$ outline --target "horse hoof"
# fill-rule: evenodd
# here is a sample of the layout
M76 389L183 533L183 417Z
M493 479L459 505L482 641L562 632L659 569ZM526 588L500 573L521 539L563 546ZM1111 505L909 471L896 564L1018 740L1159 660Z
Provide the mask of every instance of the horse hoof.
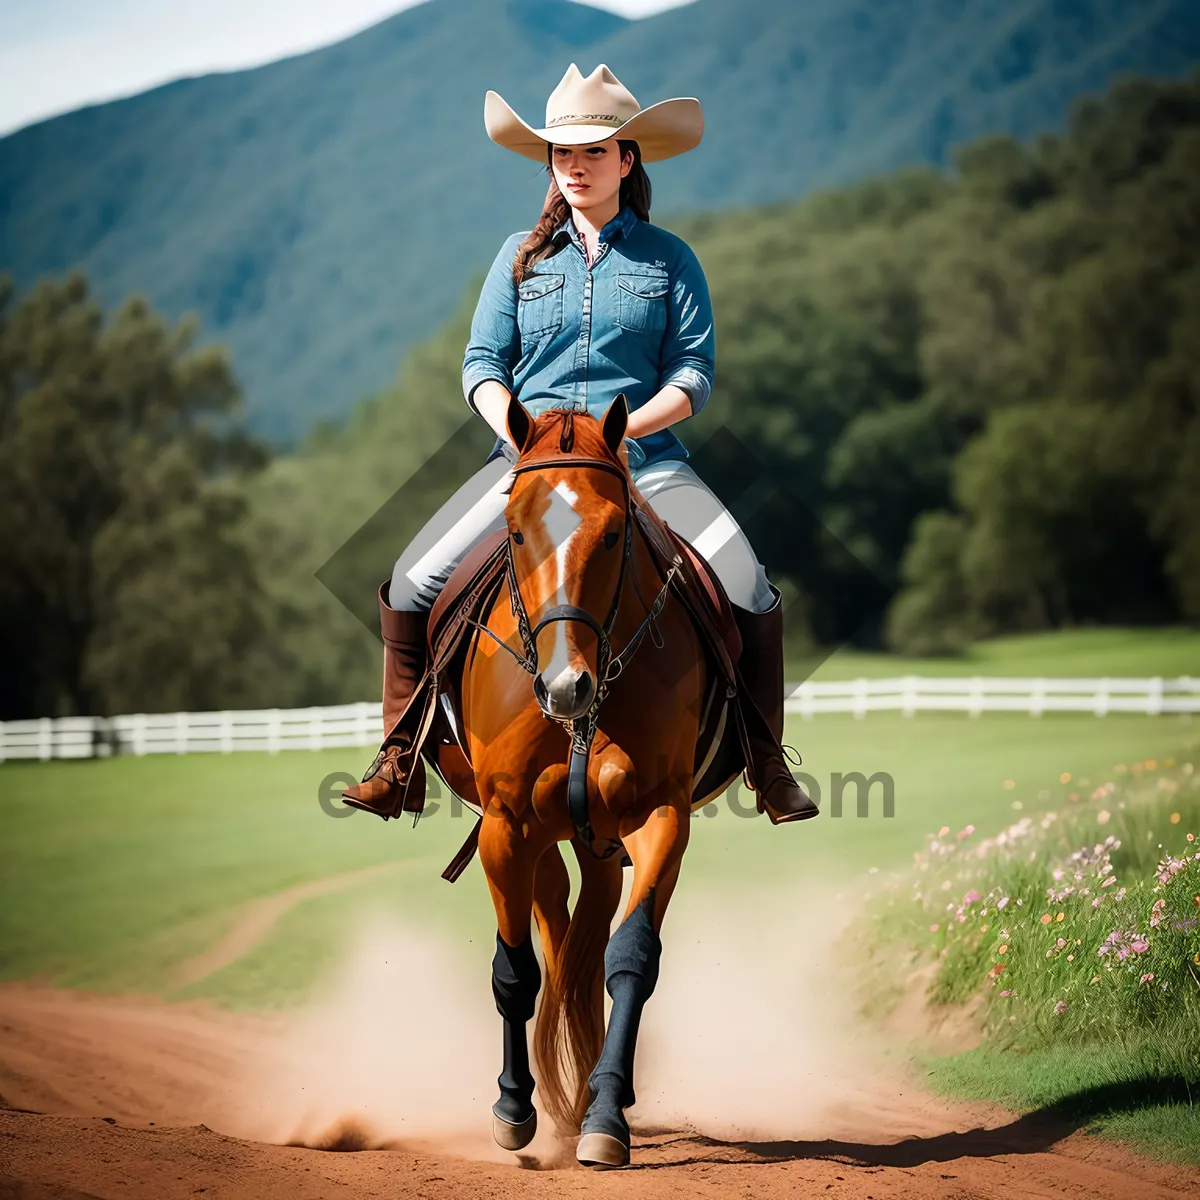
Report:
M602 1133L587 1133L580 1136L576 1153L577 1161L584 1165L599 1167L619 1167L628 1165L630 1158L629 1147L616 1137Z
M517 1124L510 1123L493 1112L493 1136L498 1145L509 1151L519 1151L528 1145L533 1139L537 1126L537 1113L534 1109L529 1118Z

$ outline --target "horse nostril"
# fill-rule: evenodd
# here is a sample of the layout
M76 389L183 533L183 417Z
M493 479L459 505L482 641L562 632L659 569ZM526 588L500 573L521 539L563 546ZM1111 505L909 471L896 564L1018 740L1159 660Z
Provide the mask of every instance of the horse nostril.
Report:
M593 677L589 671L585 671L576 679L575 687L576 711L582 711L586 709L592 700L594 693Z
M544 680L540 674L535 677L533 684L533 690L536 702L544 709L547 707L548 699L547 687Z

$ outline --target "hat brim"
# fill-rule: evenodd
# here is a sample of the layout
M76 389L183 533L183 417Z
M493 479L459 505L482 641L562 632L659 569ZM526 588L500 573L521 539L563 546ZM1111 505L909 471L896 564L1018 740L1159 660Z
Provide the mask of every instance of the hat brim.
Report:
M643 162L659 161L682 154L698 145L703 136L704 120L699 100L691 97L663 100L644 109L620 126L574 124L564 124L551 129L537 129L525 122L497 92L490 90L486 93L484 111L485 126L490 139L507 149L543 164L547 162L547 144L586 145L616 137L637 141Z

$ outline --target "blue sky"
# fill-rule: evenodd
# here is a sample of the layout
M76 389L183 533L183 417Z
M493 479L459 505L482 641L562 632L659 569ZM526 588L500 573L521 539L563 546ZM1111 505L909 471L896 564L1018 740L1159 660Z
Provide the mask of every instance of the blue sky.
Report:
M339 40L420 0L223 0L39 0L0 0L0 136L37 120L93 102L129 95L181 76L256 65ZM688 2L684 0L581 0L629 17L643 16Z

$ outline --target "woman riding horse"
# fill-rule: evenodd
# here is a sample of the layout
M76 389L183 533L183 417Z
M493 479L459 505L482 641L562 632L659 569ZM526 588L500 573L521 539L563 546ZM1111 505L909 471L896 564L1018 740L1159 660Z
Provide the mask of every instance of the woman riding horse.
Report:
M396 725L425 670L428 613L449 575L473 546L503 526L515 452L504 423L512 395L534 414L553 408L573 408L601 417L619 392L631 409L624 443L634 484L656 514L687 539L714 568L731 602L743 646L739 666L747 691L774 733L752 726L750 774L762 808L774 824L816 816L816 807L792 777L779 743L783 722L782 601L736 520L687 463L688 452L668 427L702 410L711 392L715 364L713 320L706 279L696 255L683 240L649 222L651 186L642 162L668 159L698 146L704 126L700 104L693 97L664 100L644 110L603 63L585 79L573 63L549 98L545 128L533 129L495 92L487 92L484 123L493 142L545 164L552 177L536 227L507 238L490 268L476 308L462 370L465 400L498 434L487 460L430 519L402 554L378 595L384 649L383 692L385 742L363 782L345 790L345 798L375 811L399 811L398 796L424 793L421 758L406 755L407 733ZM574 686L565 671L559 687Z
M464 723L471 735L485 715L503 734L472 742L471 760L485 814L478 847L498 916L492 988L505 1026L505 1063L493 1119L497 1141L514 1150L528 1144L536 1125L525 1033L541 982L529 925L537 915L551 996L536 1030L544 1100L562 1125L581 1127L580 1161L612 1165L629 1161L629 1130L621 1111L633 1101L632 1060L640 1012L658 977L659 931L686 843L703 666L697 637L681 607L663 608L659 636L674 646L679 669L668 681L643 672L636 694L618 696L587 779L599 802L596 833L627 853L635 870L629 908L611 939L607 931L621 894L619 861L584 851L563 801L570 741L553 725L595 710L598 650L638 644L648 612L617 605L626 587L665 600L667 586L644 538L632 536L634 495L709 561L728 595L742 642L736 703L744 708L748 775L772 823L807 819L818 811L788 770L780 744L783 711L781 598L735 520L686 462L687 452L668 427L703 408L711 391L715 359L712 315L704 271L686 242L649 222L650 184L641 162L665 159L697 146L704 124L698 100L674 98L643 109L604 64L585 79L573 63L547 102L545 127L531 128L495 92L487 92L484 123L493 142L545 164L552 180L535 229L508 237L491 266L476 309L462 369L465 400L498 434L487 461L424 526L378 591L384 654L385 742L363 781L343 793L350 804L388 815L419 807L425 770L403 717L427 667L426 635L430 608L455 567L487 536L508 528L513 613L524 616L525 661L498 652L476 658L464 681ZM554 844L572 839L581 870L581 898L568 919L566 867ZM569 1094L558 1067L563 1054L589 1073L586 1089ZM614 999L605 1037L601 984ZM500 620L491 631L505 646L515 631ZM587 599L609 606L609 621L585 608ZM663 727L678 735L655 745Z

